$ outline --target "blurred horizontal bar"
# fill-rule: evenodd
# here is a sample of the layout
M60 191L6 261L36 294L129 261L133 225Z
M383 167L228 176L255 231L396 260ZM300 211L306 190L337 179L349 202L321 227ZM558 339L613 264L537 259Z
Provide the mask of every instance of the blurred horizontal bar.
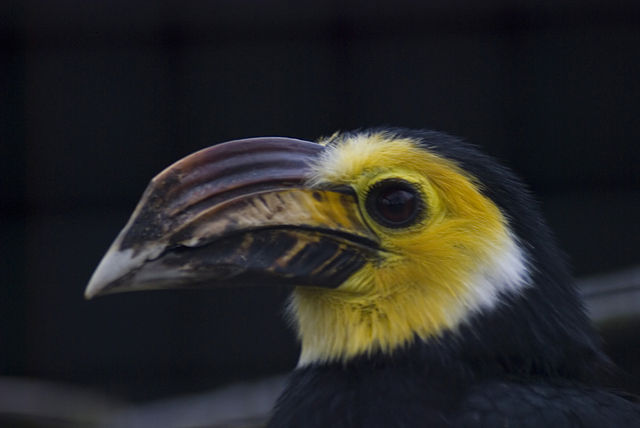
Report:
M588 277L578 281L579 290L585 301L590 318L598 325L611 321L617 321L636 318L640 317L640 265L630 268L606 274Z

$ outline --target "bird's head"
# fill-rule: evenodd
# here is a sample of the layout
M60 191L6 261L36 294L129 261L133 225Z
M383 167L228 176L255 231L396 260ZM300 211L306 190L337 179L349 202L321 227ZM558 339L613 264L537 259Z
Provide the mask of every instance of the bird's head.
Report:
M128 223L104 257L87 287L86 296L130 290L203 286L286 285L294 287L288 307L302 343L301 365L350 359L375 353L390 354L417 341L428 342L466 329L499 336L508 331L510 317L499 314L519 312L513 321L529 331L522 334L570 336L585 320L567 276L545 228L521 184L508 171L467 144L437 132L383 129L333 135L316 143L284 138L264 138L233 141L208 148L180 160L153 179ZM591 343L588 332L580 340ZM552 327L541 327L538 318Z

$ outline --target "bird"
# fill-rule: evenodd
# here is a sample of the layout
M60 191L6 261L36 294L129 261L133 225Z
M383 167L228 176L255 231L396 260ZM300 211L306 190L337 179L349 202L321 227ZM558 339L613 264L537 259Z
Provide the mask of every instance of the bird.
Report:
M566 261L528 188L511 170L463 139L436 131L383 127L335 133L314 142L284 137L247 138L214 145L183 158L153 178L129 220L95 270L84 293L87 298L116 292L169 288L284 286L292 290L286 309L301 345L300 358L271 414L267 427L368 427L640 427L639 399L609 385L606 380L616 368L603 351L601 342L586 313Z

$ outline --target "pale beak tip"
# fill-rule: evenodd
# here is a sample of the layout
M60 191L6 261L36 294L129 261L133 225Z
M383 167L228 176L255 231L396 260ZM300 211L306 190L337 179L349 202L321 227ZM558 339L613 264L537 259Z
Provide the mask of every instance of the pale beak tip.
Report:
M86 290L85 288L84 296L85 300L91 300L94 296L95 298L96 293L92 290L90 286L87 286Z
M89 300L98 295L112 282L117 279L117 275L114 272L110 271L112 267L108 255L102 259L102 260L92 275L84 292L85 299Z
M126 275L135 270L144 262L145 254L139 254L134 257L132 249L120 250L112 247L103 258L92 275L84 293L84 297L88 300L104 293L114 283Z

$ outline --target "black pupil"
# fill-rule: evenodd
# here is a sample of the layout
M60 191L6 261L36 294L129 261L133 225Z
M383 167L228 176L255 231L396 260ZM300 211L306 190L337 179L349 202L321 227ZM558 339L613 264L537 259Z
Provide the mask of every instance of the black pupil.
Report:
M376 209L385 219L393 223L401 223L409 219L414 215L416 208L416 198L414 193L406 189L396 188L389 188L381 191L376 200Z

